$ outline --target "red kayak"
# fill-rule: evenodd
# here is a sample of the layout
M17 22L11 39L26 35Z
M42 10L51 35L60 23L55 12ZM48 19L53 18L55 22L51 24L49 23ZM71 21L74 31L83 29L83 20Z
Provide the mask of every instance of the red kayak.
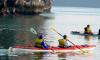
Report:
M85 50L91 50L95 48L97 46L93 45L80 45L70 46L66 48L53 47L47 48L49 49L41 48L36 48L31 46L27 46L17 45L11 48L12 51L18 51L31 52L54 52L52 51L57 52L71 52Z

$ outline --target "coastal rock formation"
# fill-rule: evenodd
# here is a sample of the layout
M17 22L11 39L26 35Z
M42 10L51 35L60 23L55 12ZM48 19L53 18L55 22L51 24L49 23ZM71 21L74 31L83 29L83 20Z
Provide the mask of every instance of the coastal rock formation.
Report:
M39 14L45 12L50 12L52 4L52 0L0 0L0 15L1 13L6 14L8 13L12 14L16 13L21 14L33 14L31 15L35 14Z

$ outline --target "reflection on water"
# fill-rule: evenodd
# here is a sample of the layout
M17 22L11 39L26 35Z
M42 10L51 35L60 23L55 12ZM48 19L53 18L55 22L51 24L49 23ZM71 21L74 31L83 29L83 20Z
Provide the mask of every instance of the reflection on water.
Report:
M58 55L59 59L67 59L71 59L71 57L69 58L69 56L72 56L72 57L76 56L80 56L80 53L68 52L64 53L59 53Z
M11 16L1 17L0 20L0 31L1 29L0 36L0 46L3 46L5 48L9 48L9 46L11 46L16 43L17 44L30 44L31 39L33 43L33 41L35 36L33 36L35 35L30 32L30 28L33 27L35 29L37 33L40 33L41 32L45 34L46 33L47 34L45 30L48 29L49 29L50 23L51 22L52 24L52 21L47 21L46 23L46 20L52 18L52 17L43 16L39 15L41 16L35 15L37 16L25 16L27 17L21 16Z
M83 57L87 57L86 58L90 57L89 60L91 58L92 54L88 54L88 53L84 55L85 54L73 53L75 52L71 53L73 52L63 53L51 53L43 52L45 53L39 52L38 53L30 54L23 55L15 56L0 56L0 60L68 60L73 59L71 60L75 59L79 60ZM83 58L83 60L84 60L84 59Z
M100 40L100 36L98 36L99 41Z
M89 45L93 45L93 41L91 40L93 40L93 36L87 35L88 36L84 36L85 40L86 40L86 44Z
M93 38L93 36L88 35L83 37L87 40L92 40Z

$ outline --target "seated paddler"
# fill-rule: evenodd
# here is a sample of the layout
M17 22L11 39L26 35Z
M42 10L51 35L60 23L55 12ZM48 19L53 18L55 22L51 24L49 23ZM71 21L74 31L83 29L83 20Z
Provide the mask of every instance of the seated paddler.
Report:
M93 34L92 30L90 26L91 25L87 25L84 29L84 33L87 34Z
M59 47L62 48L68 47L68 43L66 42L68 42L67 35L64 35L63 38L58 40L59 44Z
M35 43L35 47L40 48L49 48L49 47L45 41L44 40L43 35L39 35L37 39L36 37Z

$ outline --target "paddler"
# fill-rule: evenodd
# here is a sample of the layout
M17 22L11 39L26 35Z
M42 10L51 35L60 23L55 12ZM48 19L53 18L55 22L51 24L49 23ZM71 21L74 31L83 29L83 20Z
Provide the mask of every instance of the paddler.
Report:
M63 38L58 40L59 42L59 47L63 48L68 47L68 42L67 44L68 38L67 40L67 35L64 35Z
M46 43L43 38L43 35L39 35L37 39L36 37L35 46L35 47L40 48L49 48L49 47Z
M93 34L92 30L91 29L90 25L87 25L84 29L84 33L87 34Z

